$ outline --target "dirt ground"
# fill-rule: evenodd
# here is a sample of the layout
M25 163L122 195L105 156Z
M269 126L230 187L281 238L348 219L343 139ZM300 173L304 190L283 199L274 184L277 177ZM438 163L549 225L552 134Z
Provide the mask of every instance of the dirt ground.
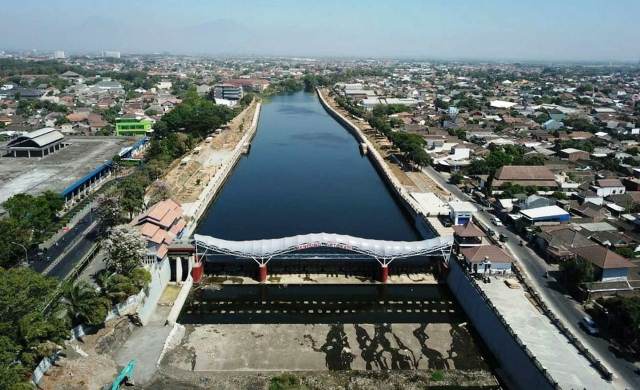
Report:
M254 102L233 119L220 134L213 135L210 141L203 140L198 146L200 150L196 153L195 149L185 157L189 157L190 161L183 165L180 160L173 163L169 170L166 174L164 180L168 185L173 198L180 203L187 203L195 201L210 179L214 177L221 164L237 144L251 124L256 109L257 99Z
M121 368L117 365L109 351L123 344L133 330L134 326L127 318L111 322L106 327L91 335L85 336L82 341L74 341L68 342L64 351L64 355L48 373L44 376L40 387L45 390L68 390L101 389L104 385L112 382Z
M398 323L394 324L227 324L187 325L187 332L181 345L165 357L163 365L189 371L298 371L353 370L426 369L486 369L487 367L465 325L445 323L413 324Z
M396 371L343 371L276 373L272 372L252 373L212 373L192 372L174 369L164 369L146 389L171 389L182 390L201 389L234 390L240 389L255 390L267 390L272 380L288 378L295 386L279 388L306 390L334 390L338 389L361 390L381 389L398 390L414 390L432 388L442 389L449 387L457 389L500 389L499 384L491 374L485 371L464 371L454 370L442 371L434 370L426 371L418 370Z

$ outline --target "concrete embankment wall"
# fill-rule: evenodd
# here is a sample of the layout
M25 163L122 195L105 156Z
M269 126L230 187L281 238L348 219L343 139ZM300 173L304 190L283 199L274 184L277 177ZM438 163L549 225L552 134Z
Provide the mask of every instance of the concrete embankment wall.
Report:
M450 271L447 277L447 284L493 354L500 363L501 368L517 388L542 390L555 388L554 382L531 353L526 348L495 309L490 301L464 272L457 262L450 260ZM329 114L353 134L358 141L366 144L368 148L368 155L373 164L400 202L415 219L417 229L424 235L427 229L435 234L434 230L425 215L421 213L418 204L404 188L387 166L383 158L361 130L348 119L331 107L318 88L317 92L322 105Z
M415 220L415 226L419 233L425 237L432 237L435 233L425 216L421 213L419 205L411 196L391 171L386 164L383 157L374 146L372 142L368 139L361 129L340 113L333 108L325 99L319 87L316 91L321 103L324 108L333 118L350 132L359 142L367 145L368 152L367 155L375 168L401 204L410 214Z
M253 116L251 125L245 134L235 147L231 156L216 173L203 190L197 200L195 210L183 234L184 238L190 236L195 229L199 221L211 202L219 192L243 154L244 145L251 142L257 130L258 123L261 107L261 103L258 102Z
M519 389L533 389L540 390L557 388L555 382L527 348L520 340L483 292L476 286L475 282L463 270L456 260L451 260L449 264L449 273L447 277L447 283L449 288L494 356L498 360L501 369L508 377L514 386Z

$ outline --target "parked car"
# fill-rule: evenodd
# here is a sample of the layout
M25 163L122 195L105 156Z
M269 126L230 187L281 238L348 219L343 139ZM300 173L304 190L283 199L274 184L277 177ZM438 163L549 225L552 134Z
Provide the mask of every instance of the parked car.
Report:
M499 236L499 240L502 242L506 242L508 241L508 237L503 234L500 234Z
M503 226L503 225L501 221L498 217L493 217L492 219L492 223L496 226Z
M587 333L591 335L596 335L600 332L595 322L589 315L585 315L582 319L580 324Z

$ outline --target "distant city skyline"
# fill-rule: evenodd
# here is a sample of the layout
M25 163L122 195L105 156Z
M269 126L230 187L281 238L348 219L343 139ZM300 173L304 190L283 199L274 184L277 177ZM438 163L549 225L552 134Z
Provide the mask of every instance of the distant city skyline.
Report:
M0 49L19 50L64 51L68 54L108 50L132 53L170 52L176 54L292 56L313 57L363 57L551 61L638 61L640 57L640 40L636 25L636 15L640 14L640 2L628 0L609 2L597 0L533 1L426 1L410 0L395 2L343 1L331 0L319 2L272 1L250 0L241 2L192 0L181 1L167 0L148 2L137 0L92 1L60 0L54 3L41 0L24 0L3 5L4 20L0 27L0 34L6 38L0 45Z

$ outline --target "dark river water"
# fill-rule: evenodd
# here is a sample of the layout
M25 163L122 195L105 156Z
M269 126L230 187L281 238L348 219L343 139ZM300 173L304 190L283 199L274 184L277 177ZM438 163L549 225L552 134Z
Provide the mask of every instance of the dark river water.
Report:
M219 195L204 215L197 230L198 233L231 240L275 238L300 234L324 232L346 234L367 238L410 241L420 239L412 220L408 218L367 157L361 156L356 139L325 111L315 94L301 92L296 94L276 96L262 106L258 128L249 155L241 159Z

